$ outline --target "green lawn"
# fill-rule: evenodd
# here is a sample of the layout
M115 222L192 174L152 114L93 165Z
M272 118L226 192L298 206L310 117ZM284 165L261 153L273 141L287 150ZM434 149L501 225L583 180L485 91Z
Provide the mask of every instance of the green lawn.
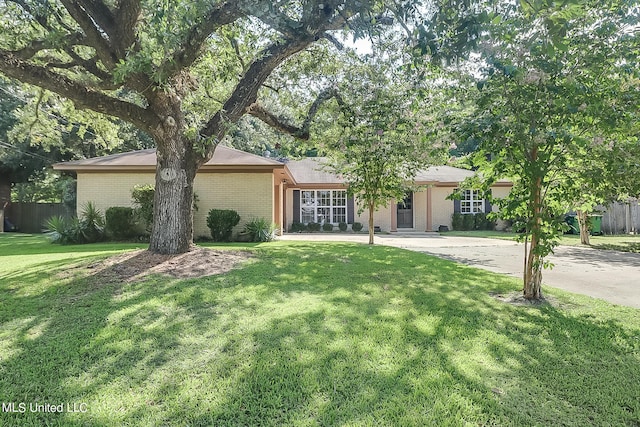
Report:
M278 242L252 246L255 257L240 268L221 276L184 280L156 276L133 284L104 283L95 279L93 269L84 267L104 257L136 245L105 244L69 247L51 246L37 236L1 235L0 248L0 402L27 403L26 413L0 413L0 425L120 426L133 425L249 426L254 425L330 426L591 425L640 426L640 310L615 306L601 301L548 289L558 304L519 308L496 300L489 293L506 293L519 288L517 280L396 248L339 243ZM30 402L76 405L87 412L54 414L28 412Z
M601 236L590 236L590 243L592 248L606 250L616 250L626 252L631 252L640 253L640 235L605 235ZM508 240L516 240L516 234L507 232L495 231L452 231L442 234L449 236L462 236L471 237L492 238ZM579 235L574 235L566 234L561 237L560 244L567 246L581 246Z

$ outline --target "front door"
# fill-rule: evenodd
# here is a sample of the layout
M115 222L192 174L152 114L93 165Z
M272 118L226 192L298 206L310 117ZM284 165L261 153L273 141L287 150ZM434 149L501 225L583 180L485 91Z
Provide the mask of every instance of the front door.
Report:
M409 192L402 201L398 202L397 207L397 228L413 228L413 193Z

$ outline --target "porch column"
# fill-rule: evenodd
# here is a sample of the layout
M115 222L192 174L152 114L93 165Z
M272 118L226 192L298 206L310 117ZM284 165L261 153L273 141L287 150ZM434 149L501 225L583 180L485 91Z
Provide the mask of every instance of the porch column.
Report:
M432 218L432 188L430 185L426 190L426 230L427 232L434 231L433 229Z
M397 207L398 205L396 199L391 199L392 207L390 210L391 214L391 227L390 231L393 232L397 232Z
M284 189L284 183L280 182L279 184L275 185L274 190L274 221L278 227L279 231L278 234L282 236L284 229L284 205L283 207L284 199L283 191Z

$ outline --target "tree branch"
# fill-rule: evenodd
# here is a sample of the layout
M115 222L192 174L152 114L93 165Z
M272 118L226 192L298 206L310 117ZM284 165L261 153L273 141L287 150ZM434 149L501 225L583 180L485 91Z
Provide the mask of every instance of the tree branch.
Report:
M166 60L163 74L171 76L190 66L195 60L206 39L217 29L225 25L232 23L244 15L238 6L236 1L225 1L215 5L200 22L196 24L190 29L181 49L177 50L172 57Z
M236 86L234 90L221 109L209 120L200 133L205 137L217 141L221 140L228 130L230 124L236 123L248 110L250 106L256 102L258 92L274 69L288 58L304 49L315 40L312 36L292 38L284 42L277 42L265 49L249 67ZM201 161L205 162L212 157L216 144L215 142L209 145Z
M36 55L40 51L48 49L57 49L58 47L53 45L50 41L44 40L33 40L30 44L13 52L17 56L23 59L29 59ZM84 39L83 34L79 33L75 33L66 36L65 42L71 45L76 45L81 43Z
M301 127L297 127L285 122L283 119L268 111L258 103L254 103L248 107L247 113L259 119L268 125L275 129L299 139L304 140L308 140L310 136L310 126L319 109L322 104L332 98L335 98L341 106L344 102L335 88L328 88L319 93L316 99L310 107L306 117Z
M105 36L109 36L108 31L111 29L105 28L100 28L96 27L97 21L92 18L87 10L80 4L73 0L61 0L61 2L71 16L82 29L88 42L96 51L100 59L107 68L111 69L115 67L118 59L110 46L109 41Z
M47 89L73 101L78 108L85 108L108 115L117 117L134 124L141 129L147 131L158 126L161 122L158 117L146 109L134 104L114 98L54 72L44 67L31 64L19 58L11 52L0 50L0 70L9 77Z
M118 56L125 59L127 51L137 41L136 32L136 26L141 14L141 2L138 0L121 0L115 15L115 22L117 26L114 37L114 41Z

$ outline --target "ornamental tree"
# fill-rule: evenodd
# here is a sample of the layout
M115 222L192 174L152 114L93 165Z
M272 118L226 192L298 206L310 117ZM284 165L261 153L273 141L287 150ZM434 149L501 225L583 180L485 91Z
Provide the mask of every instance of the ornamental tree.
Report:
M578 184L587 182L585 157L596 161L606 170L605 155L594 156L594 142L602 134L613 135L612 130L624 128L633 118L633 101L636 97L632 71L628 66L625 45L626 14L610 11L607 5L590 8L588 13L570 2L560 7L545 7L542 1L525 5L543 7L535 13L525 10L501 24L502 35L485 50L488 63L485 79L478 84L480 91L475 116L471 122L474 137L480 142L480 150L475 159L481 169L485 190L497 179L507 177L513 179L514 185L510 195L498 203L502 217L516 221L525 242L524 298L540 300L542 273L546 258L557 244L564 215L579 199L576 194L590 189L579 189Z
M402 200L407 192L415 189L413 182L418 171L434 162L442 162L446 153L444 144L437 141L435 129L436 125L427 114L428 106L418 94L422 91L405 74L400 73L387 63L382 63L371 58L353 65L361 79L358 84L338 85L336 89L336 104L340 119L333 133L328 133L324 148L331 160L331 169L342 177L348 188L349 194L354 196L358 206L358 214L368 210L369 244L374 244L374 212L381 207L386 206L394 199Z

